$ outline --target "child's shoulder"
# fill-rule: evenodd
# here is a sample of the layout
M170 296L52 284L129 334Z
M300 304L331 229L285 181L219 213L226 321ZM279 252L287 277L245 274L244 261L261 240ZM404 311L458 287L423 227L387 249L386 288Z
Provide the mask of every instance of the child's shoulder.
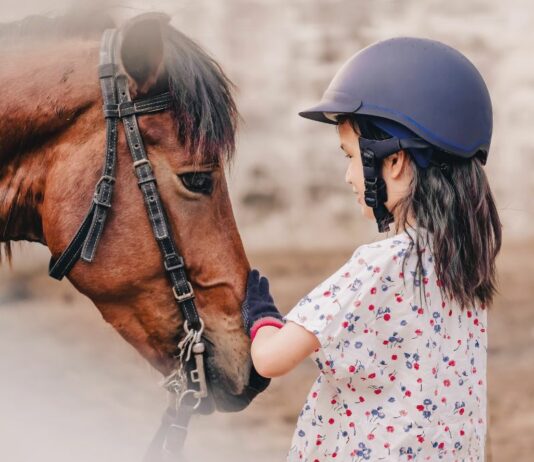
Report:
M407 232L405 231L390 237L359 246L352 255L352 259L365 258L370 258L383 261L395 257L400 257L407 253L409 253L415 240L415 233L411 231Z
M408 274L417 269L417 253L414 249L417 237L413 230L409 230L384 239L362 245L357 248L349 260L348 265L345 269L350 275L360 279L362 287L379 285L390 289L393 285L400 284L404 279L403 273ZM420 230L419 250L431 245L425 230Z

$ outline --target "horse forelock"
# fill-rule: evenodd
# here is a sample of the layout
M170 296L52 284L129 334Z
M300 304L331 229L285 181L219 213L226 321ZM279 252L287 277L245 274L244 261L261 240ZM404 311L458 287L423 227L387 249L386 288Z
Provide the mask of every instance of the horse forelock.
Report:
M200 161L208 163L223 163L232 160L235 149L235 136L239 116L233 96L234 86L219 64L191 39L170 25L165 25L163 31L165 68L167 72L170 90L173 97L173 113L176 124L179 141L186 147L187 151L198 157Z

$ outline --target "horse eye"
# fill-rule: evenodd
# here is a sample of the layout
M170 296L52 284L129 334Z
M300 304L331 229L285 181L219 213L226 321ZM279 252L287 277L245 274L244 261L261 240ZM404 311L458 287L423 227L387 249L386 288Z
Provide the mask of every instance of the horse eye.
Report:
M186 188L190 191L207 195L211 194L213 189L213 181L212 177L211 172L190 172L178 175Z

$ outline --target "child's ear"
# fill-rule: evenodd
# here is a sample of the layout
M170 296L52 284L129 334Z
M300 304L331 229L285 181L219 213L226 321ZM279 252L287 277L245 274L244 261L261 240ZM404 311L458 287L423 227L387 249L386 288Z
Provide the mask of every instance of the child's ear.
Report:
M407 165L409 161L408 155L405 150L401 150L389 156L385 159L386 167L389 171L389 176L393 179L399 179Z

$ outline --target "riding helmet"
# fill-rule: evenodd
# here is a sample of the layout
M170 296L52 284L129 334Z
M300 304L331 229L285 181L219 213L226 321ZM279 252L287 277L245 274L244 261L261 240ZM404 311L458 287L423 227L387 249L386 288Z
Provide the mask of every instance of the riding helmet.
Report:
M367 118L393 138L377 141L359 138L366 183L365 197L367 205L373 208L380 232L387 231L392 217L383 204L387 199L384 180L380 176L381 159L404 148L409 151L419 167L426 168L430 162L429 156L434 148L451 157L467 159L477 156L485 165L489 149L492 132L492 108L490 96L484 80L476 68L463 54L451 47L435 40L409 37L398 37L374 43L355 54L340 68L324 93L320 103L298 114L303 117L325 123L336 124L338 115L351 115Z

